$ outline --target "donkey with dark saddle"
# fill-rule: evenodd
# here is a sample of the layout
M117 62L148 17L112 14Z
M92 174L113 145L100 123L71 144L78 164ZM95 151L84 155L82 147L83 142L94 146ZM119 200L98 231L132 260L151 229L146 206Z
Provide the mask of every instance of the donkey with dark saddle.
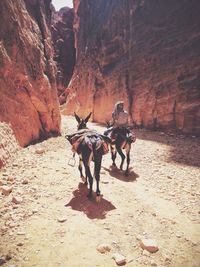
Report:
M123 170L123 166L125 158L126 158L127 162L126 170L125 171L125 175L128 176L129 172L130 156L131 144L135 142L136 141L136 137L133 131L133 127L129 126L122 126L118 127L115 127L108 131L107 129L104 133L104 134L108 134L108 135L111 140L110 149L111 147L111 157L113 162L112 165L115 166L116 166L115 159L116 161L117 151L121 157L121 160L120 169ZM110 124L107 122L108 127L110 127ZM124 149L126 154L123 153L123 151ZM108 133L109 131L109 135Z
M79 169L81 178L87 186L87 177L89 181L89 189L88 198L92 198L93 177L90 170L90 164L93 159L94 162L94 174L96 181L96 200L99 201L101 200L100 194L99 184L100 178L100 172L103 154L109 153L108 144L111 142L109 138L96 132L95 130L89 130L86 125L91 115L91 112L85 119L81 119L75 112L75 117L78 123L77 127L78 131L70 135L66 135L67 140L69 141L72 146L72 152L79 154ZM82 163L85 168L85 178L82 171L82 170Z

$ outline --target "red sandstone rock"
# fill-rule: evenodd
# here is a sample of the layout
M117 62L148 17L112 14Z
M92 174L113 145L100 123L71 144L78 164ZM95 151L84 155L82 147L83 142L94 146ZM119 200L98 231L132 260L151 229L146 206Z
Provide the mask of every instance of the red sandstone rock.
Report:
M148 239L142 239L140 244L141 248L150 252L153 253L159 250L159 249L155 241L156 240Z
M57 12L53 8L52 25L51 29L54 47L54 59L57 63L57 69L58 67L57 76L57 86L60 105L66 102L67 93L65 91L66 87L67 87L72 76L75 63L75 59L76 51L74 45L73 19L74 18L73 9L67 7L63 7Z
M18 204L22 203L23 199L21 197L17 196L13 196L12 201L13 203Z
M73 114L74 110L81 116L87 115L88 111L93 111L93 119L98 122L104 122L110 118L114 103L118 100L125 100L126 108L131 115L133 120L137 125L155 129L175 129L184 133L200 135L200 103L199 99L200 69L199 59L200 55L200 41L199 37L200 19L199 15L200 1L165 1L159 0L155 2L147 0L139 1L134 0L114 1L91 1L89 5L85 5L79 0L75 0L74 5L75 19L74 17L75 44L77 55L76 67L70 85L70 91L65 108L64 114Z
M50 19L50 1L38 0L34 1L28 0L23 1L0 1L1 19L1 26L0 37L2 41L0 45L0 75L2 78L0 81L0 91L1 95L0 102L0 120L10 124L13 131L20 145L24 146L43 138L53 135L58 135L60 132L60 115L57 95L55 74L56 76L56 67L53 58L53 50L51 46Z
M8 186L3 186L0 188L3 195L7 196L11 193L13 188Z
M8 178L7 176L7 181L12 182L16 181L15 180L15 178L10 176Z
M114 253L112 257L118 265L124 265L126 262L126 258L122 255L118 253Z
M15 137L10 125L6 123L2 122L0 122L0 144L1 150L0 165L0 169L4 166L7 160L18 150L19 150L19 145ZM1 106L0 108L1 110Z

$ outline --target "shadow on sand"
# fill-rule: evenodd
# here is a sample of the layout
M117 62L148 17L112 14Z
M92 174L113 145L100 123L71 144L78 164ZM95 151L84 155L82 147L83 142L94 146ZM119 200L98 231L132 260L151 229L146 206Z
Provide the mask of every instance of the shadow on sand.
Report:
M175 131L169 129L169 133L165 133L160 131L154 131L142 129L135 129L136 137L141 140L146 140L155 142L165 144L171 147L171 152L169 157L169 161L172 161L181 164L187 165L189 166L200 167L200 136L196 136L196 138L193 137L189 135L182 135L178 133ZM106 129L105 124L95 123L91 124L94 125L99 128L99 130L103 133ZM137 144L137 139L136 142Z
M85 213L89 219L104 219L106 218L106 214L110 211L116 209L116 207L110 202L106 200L102 197L100 202L97 203L95 200L95 194L93 193L94 195L92 200L88 200L87 196L88 192L88 190L87 186L82 183L79 183L78 187L79 188L74 191L73 192L73 198L64 206L69 207L70 207L74 210L80 211Z
M156 132L141 130L136 130L136 133L137 139L146 140L157 142L164 144L165 144L171 147L171 154L169 158L169 160L190 166L200 167L200 137L198 137L194 138L190 136L186 136L175 134L168 134L160 132Z
M116 167L110 166L110 168L107 168L103 166L101 167L111 175L109 176L111 176L125 182L132 182L136 181L136 179L140 176L131 169L133 168L129 168L129 174L127 177L124 173L124 171L122 171Z

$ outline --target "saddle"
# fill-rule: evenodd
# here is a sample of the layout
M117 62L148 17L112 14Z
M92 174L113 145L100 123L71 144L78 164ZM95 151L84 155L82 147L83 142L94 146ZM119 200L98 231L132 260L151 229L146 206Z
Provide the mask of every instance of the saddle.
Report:
M94 130L84 129L80 130L79 129L76 133L69 135L67 135L65 136L72 146L72 151L78 153L76 154L80 154L81 152L81 145L83 144L88 146L88 148L92 151L94 147L96 151L102 147L103 149L103 154L105 154L109 152L109 146L108 146L111 141L109 137L103 135L98 133Z
M111 138L112 142L115 142L117 138L121 138L129 143L134 143L136 140L136 136L134 132L132 127L130 126L126 127L124 126L119 126L114 128L113 128L111 132Z

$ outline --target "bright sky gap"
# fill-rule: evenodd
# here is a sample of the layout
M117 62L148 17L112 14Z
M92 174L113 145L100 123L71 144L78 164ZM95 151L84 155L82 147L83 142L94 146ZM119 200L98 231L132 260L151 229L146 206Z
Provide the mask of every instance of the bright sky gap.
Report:
M61 9L60 8L64 7L65 6L69 6L67 7L73 8L73 0L52 0L52 3L57 11Z

